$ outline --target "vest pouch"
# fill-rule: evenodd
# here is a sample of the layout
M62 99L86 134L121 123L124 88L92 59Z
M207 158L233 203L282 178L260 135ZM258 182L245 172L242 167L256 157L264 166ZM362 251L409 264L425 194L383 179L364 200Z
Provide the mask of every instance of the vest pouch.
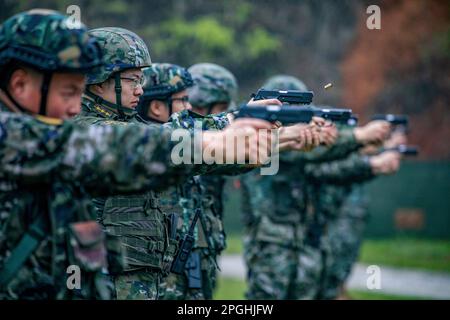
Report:
M111 235L106 233L106 242L107 254L108 268L109 274L114 275L122 273L126 269L125 254L125 250L121 243L120 237Z
M164 254L163 261L163 273L164 275L168 275L170 273L170 269L173 261L178 250L178 240L174 239L169 239L169 241L167 249Z
M131 271L146 268L151 268L157 271L161 271L163 267L163 260L167 245L168 231L165 215L158 207L158 199L151 193L145 194L127 195L111 197L107 198L104 207L102 219L102 223L109 235L116 237L121 243L122 249L125 254L125 271Z

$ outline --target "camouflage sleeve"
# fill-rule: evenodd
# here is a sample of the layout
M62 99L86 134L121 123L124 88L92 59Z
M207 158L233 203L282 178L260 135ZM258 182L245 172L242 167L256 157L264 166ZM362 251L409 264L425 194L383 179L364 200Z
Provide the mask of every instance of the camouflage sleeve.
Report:
M310 163L305 165L304 170L305 176L309 179L323 183L340 184L344 184L360 182L364 182L373 178L374 176L369 162L368 157L362 156L357 153L354 153L344 159L329 162L317 163Z
M229 123L226 112L204 116L196 113L189 110L184 110L177 113L172 114L168 122L171 123L172 127L177 128L189 129L190 130L196 128L204 130L223 130Z
M49 182L55 179L71 182L76 181L95 194L136 192L147 188L160 187L172 184L195 172L193 165L175 165L171 160L171 151L174 144L171 140L171 130L163 127L152 127L136 125L124 126L80 126L70 122L65 122L61 125L47 125L31 117L0 112L0 180L14 181L28 184Z
M359 149L362 145L358 142L357 142L353 133L353 129L340 129L338 138L335 143L329 147L321 146L315 149L310 152L286 152L280 154L280 160L287 162L293 163L298 162L311 163L315 163L327 161L331 161L344 158L348 156L351 153Z
M205 116L193 112L188 110L185 110L180 112L173 114L169 122L165 125L174 129L178 129L178 128L190 130L198 129L205 130L223 130L229 123L227 116L227 112ZM244 164L223 164L221 165L215 164L209 165L197 165L194 170L199 174L206 174L231 175L236 175L248 172L255 168Z

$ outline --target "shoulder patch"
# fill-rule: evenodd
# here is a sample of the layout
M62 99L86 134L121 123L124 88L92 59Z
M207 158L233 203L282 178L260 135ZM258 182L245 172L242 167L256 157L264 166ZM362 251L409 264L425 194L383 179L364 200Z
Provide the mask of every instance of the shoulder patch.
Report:
M118 125L127 126L129 123L121 121L110 120L106 120L106 121L101 122L101 124L108 125Z

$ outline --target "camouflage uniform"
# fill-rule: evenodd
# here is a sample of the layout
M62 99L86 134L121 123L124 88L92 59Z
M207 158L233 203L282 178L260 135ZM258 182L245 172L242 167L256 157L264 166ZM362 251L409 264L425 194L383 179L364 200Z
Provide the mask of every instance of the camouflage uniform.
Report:
M316 261L314 265L321 265L320 272L316 274L314 289L315 299L334 299L337 295L337 286L331 286L330 282L337 273L342 273L335 268L342 256L348 254L342 251L342 240L349 236L339 212L343 202L350 192L353 184L369 180L373 177L372 171L367 157L360 156L357 152L344 159L320 164L309 164L305 166L305 173L308 179L308 185L307 189L311 203L312 219L308 226L308 236L304 247L309 247L307 252L313 252L315 247L317 252L305 257Z
M307 191L307 178L304 171L305 165L309 163L317 163L345 157L350 153L359 148L360 144L356 142L351 130L340 130L340 134L336 143L331 147L320 147L308 153L296 152L288 152L280 155L280 168L278 174L271 176L261 176L253 172L243 176L241 180L243 189L243 218L246 228L244 238L244 256L247 267L248 290L246 296L250 299L313 299L316 294L316 287L312 287L320 275L320 263L321 256L319 251L303 245L305 240L310 240L306 237L307 227L312 219L308 214L309 195ZM307 88L296 83L291 87L292 81L287 78L277 78L273 85L270 79L263 87L267 89L284 89L288 87L292 89L303 90ZM320 247L315 242L314 247ZM283 79L287 82L282 84Z
M126 253L126 267L125 272L113 275L117 299L129 299L133 300L158 299L158 286L163 276L168 275L177 245L176 239L169 239L171 226L168 214L163 210L159 203L160 191L154 190L148 190L139 194L127 194L110 197L96 198L92 200L97 210L98 219L108 233L118 237ZM101 83L112 77L116 82L116 90L120 80L120 72L132 68L142 68L149 67L151 62L146 45L137 35L127 30L119 28L100 28L89 31L98 38L102 46L107 63L105 67L88 75L88 85ZM76 119L77 122L87 124L125 126L131 123L159 127L147 122L133 109L127 108L121 105L121 96L119 90L116 104L106 101L90 91L88 86L82 104L82 111Z
M0 223L1 227L0 270L30 223L36 216L32 209L42 199L48 200L49 213L56 229L63 228L67 230L72 222L92 220L96 214L89 202L88 194L100 196L111 194L130 193L167 186L167 184L176 184L190 173L195 174L195 167L171 165L170 156L173 145L171 141L171 130L138 126L93 126L89 128L81 127L65 122L58 126L52 126L31 118L6 112L3 104L0 116L0 186L2 193ZM80 265L88 278L81 283L88 283L90 273L98 274L104 265L100 264L105 257L101 240L101 234L91 233L96 230L91 226L85 230L74 229L74 240L70 242L73 249L66 253L62 249L67 247L67 243L63 240L69 231L62 233L54 231L50 233L39 248L17 273L5 292L0 289L0 297L5 298L66 298L74 293L65 291L66 267L70 264ZM49 287L56 288L57 293L47 292ZM56 250L54 259L49 259L52 254L52 250ZM114 265L108 262L110 271L118 271L111 269ZM92 287L82 285L86 290ZM116 241L105 243L114 245ZM112 255L107 257L113 262ZM68 254L66 260L62 254ZM92 232L85 235L86 230ZM54 245L48 246L49 241Z
M108 241L104 241L104 235L94 220L96 215L87 195L100 196L129 193L158 188L177 183L188 175L202 172L200 166L178 166L171 163L170 155L174 144L171 140L172 129L164 127L137 126L92 126L88 128L44 116L31 117L10 112L11 102L0 101L0 198L0 265L0 299L110 298L109 282L101 275L101 271L119 272L124 265L114 236L107 235ZM86 33L84 28L63 30L68 24L66 18L53 12L34 11L16 16L6 21L0 30L1 40L0 55L4 64L14 60L27 59L26 63L47 72L52 72L64 68L81 72L84 64L91 67L100 62L101 52L96 51L97 46ZM66 284L66 267L73 264L81 268L81 290L68 290ZM47 60L41 60L37 48L48 49ZM29 41L44 41L33 45L33 51L27 51ZM50 37L38 37L41 33L53 29ZM10 50L10 43L15 41L14 50ZM71 43L68 39L63 32L69 32ZM52 60L52 53L59 57ZM83 51L86 45L89 55ZM53 38L60 48L54 46ZM32 34L32 38L22 40Z
M185 299L212 299L216 285L217 271L217 258L226 246L226 236L223 225L223 209L222 194L225 181L225 177L217 173L194 177L192 183L198 189L196 202L202 206L202 215L200 221L201 230L194 254L200 254L201 282L202 289L189 288L189 278L171 275L167 280L165 286L166 293L164 298ZM208 116L216 103L227 103L232 109L237 95L237 82L235 78L229 71L222 67L211 63L199 63L188 68L195 82L194 86L189 87L189 99L192 105L199 108L205 108ZM191 210L191 218L195 210ZM218 117L213 114L208 117ZM185 226L189 225L186 221Z
M99 298L108 299L110 295L107 282L102 279L101 270L107 267L107 252L103 233L92 217L90 209L85 200L84 190L77 185L61 183L56 174L53 181L33 180L22 183L13 177L26 168L16 159L17 153L25 154L32 145L26 145L22 139L18 139L17 145L22 147L20 151L5 152L7 148L3 148L0 181L0 299L40 299ZM58 121L46 117L46 111L48 89L53 73L64 69L84 74L87 69L102 63L101 54L95 47L95 40L89 37L84 26L73 28L68 27L68 18L56 12L48 10L33 10L12 16L0 26L0 46L1 90L9 100L9 107L18 112L29 112L13 98L8 89L9 77L18 65L25 64L43 73L43 81L41 87L41 102L38 117L43 120ZM66 284L66 268L71 264L77 264L82 270L82 289L68 290ZM22 134L33 135L31 128L22 128L20 121L6 120L13 126L0 130L0 141L9 135L20 138ZM39 147L52 149L52 136L37 136L41 139ZM0 115L11 114L11 110L0 100ZM38 174L40 169L28 163L30 172ZM12 169L17 172L10 177L6 171ZM46 166L51 166L51 157ZM53 133L52 129L45 133Z
M337 216L329 222L328 229L328 235L330 246L330 254L331 260L324 275L321 296L327 299L331 299L336 298L339 294L339 288L344 284L351 272L354 263L357 261L364 231L368 220L367 213L367 202L363 195L363 186L360 184L353 184L350 188L348 194L344 197L342 205L338 208Z
M196 244L187 263L185 274L179 275L171 273L160 285L160 299L212 299L212 288L215 281L215 272L216 267L215 256L211 255L214 244L211 240L211 229L217 222L208 215L206 210L203 210L195 229L194 235L196 239ZM190 73L183 68L170 64L164 63L162 64L155 64L143 71L146 79L143 96L138 107L140 116L151 122L160 122L148 117L148 106L152 100L158 100L166 102L171 115L171 95L191 87L193 83ZM181 239L188 230L194 216L195 210L202 207L205 202L203 187L199 183L199 177L193 177L183 184L174 186L161 194L160 202L163 210L176 215L179 219L177 234L177 238ZM224 114L204 117L187 110L173 114L170 119L170 124L176 128L190 128L194 126L194 121L201 121L203 130L222 130L229 122ZM193 281L194 277L198 277L201 283Z

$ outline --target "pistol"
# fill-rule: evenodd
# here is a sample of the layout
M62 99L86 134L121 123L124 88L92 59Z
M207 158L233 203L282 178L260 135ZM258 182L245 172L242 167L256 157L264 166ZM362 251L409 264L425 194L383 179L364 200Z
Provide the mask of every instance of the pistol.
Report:
M277 105L259 106L243 105L234 114L236 118L240 118L245 117L262 119L271 122L278 121L284 125L298 123L309 123L312 119L315 116L324 118L328 120L335 121L347 122L352 115L352 111L349 109L343 109L321 108L309 106L287 105Z
M256 94L252 94L253 100L273 99L277 99L283 103L299 105L306 104L311 104L314 94L312 91L287 90L267 90L261 87Z
M382 152L389 151L395 151L401 153L402 155L409 156L417 156L419 151L419 149L417 146L399 145L398 146L391 148L386 148L382 149Z
M408 127L408 125L409 121L408 116L404 115L384 114L377 114L373 116L372 116L371 120L382 120L387 121L391 124L395 126L399 126Z

